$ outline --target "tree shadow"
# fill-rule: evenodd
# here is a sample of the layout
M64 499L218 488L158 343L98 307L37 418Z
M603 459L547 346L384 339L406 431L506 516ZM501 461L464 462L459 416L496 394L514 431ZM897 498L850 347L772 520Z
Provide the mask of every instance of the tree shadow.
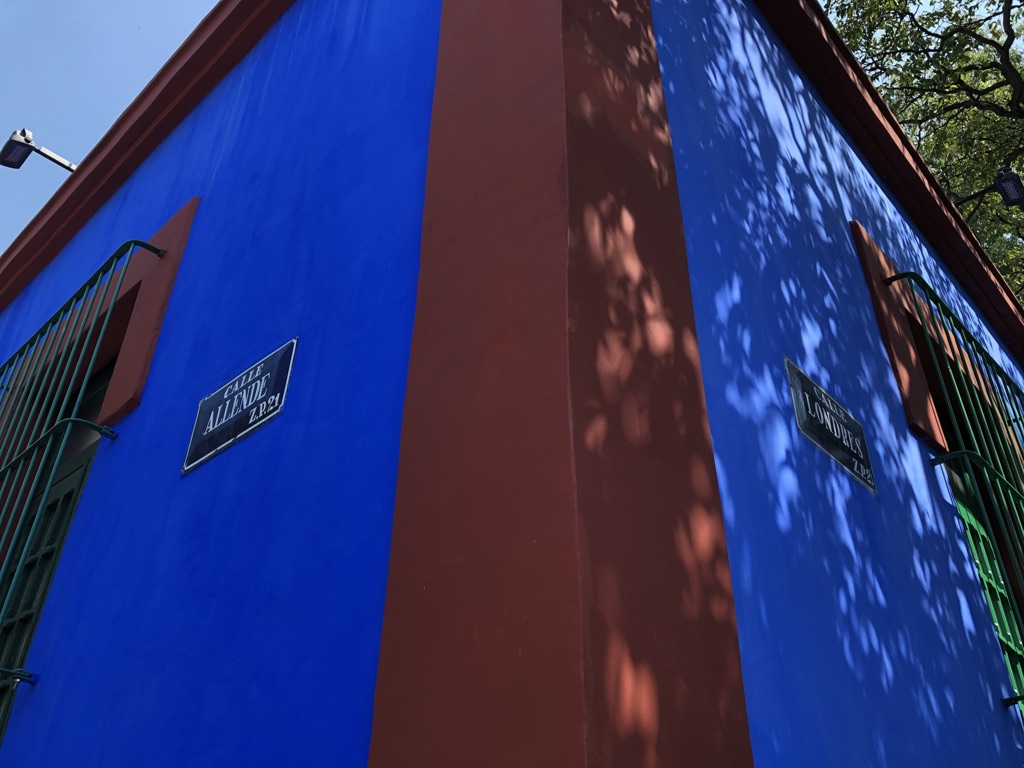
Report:
M920 271L1007 368L1013 369L983 322L861 159L758 13L742 0L661 0L653 8L683 214L697 329L734 580L743 673L755 757L774 765L911 765L933 760L940 764L1002 764L1020 759L1020 732L1015 716L997 701L1008 689L1008 678L944 475L930 468L928 448L909 431L848 228L849 219L859 219L899 268ZM857 483L796 430L783 364L788 356L864 424L878 487L877 497Z
M589 755L593 765L749 765L750 754L724 528L707 425L670 140L648 3L641 0L576 1L564 4L569 214L569 331L570 380L581 547Z

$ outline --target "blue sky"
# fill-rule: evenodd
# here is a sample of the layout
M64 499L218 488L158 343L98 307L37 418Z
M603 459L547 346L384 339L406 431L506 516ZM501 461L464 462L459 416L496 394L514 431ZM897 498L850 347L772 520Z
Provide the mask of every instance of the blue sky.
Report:
M38 143L75 162L80 162L202 19L216 4L214 0L5 0L0 26L0 143L15 130L28 127ZM0 167L0 252L4 251L67 177L67 172L36 154L19 171Z

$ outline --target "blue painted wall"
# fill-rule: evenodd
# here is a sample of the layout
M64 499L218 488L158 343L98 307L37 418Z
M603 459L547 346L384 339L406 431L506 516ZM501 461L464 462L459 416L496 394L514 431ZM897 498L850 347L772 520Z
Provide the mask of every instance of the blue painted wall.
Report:
M119 440L101 446L68 539L27 663L42 679L34 689L22 685L0 754L4 766L365 766L385 585L402 408L413 317L440 0L394 3L299 0L250 54L176 130L0 319L0 358L14 350L124 239L149 237L193 195L202 198L170 303L141 406L118 425ZM299 342L285 411L266 426L184 477L179 474L199 399L296 335Z
M979 333L986 333L975 312L935 261L923 239L888 196L757 11L746 0L654 0L654 20L674 146L712 433L724 503L755 762L759 766L912 766L1020 765L1022 735L1016 717L997 702L1010 688L990 619L942 473L929 468L929 451L908 430L847 223L859 219L899 267L920 270ZM796 430L783 367L788 356L843 403L866 426L879 495L868 493Z

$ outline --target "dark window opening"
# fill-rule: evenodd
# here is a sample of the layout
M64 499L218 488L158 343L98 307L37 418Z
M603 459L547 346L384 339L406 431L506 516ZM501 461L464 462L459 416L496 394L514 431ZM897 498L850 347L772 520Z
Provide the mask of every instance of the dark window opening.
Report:
M945 466L964 531L1016 695L1024 694L1024 472L1024 392L919 274L899 271L858 222L851 222L851 232L867 283L881 334L902 399L909 427L939 453L932 463Z
M20 670L24 667L33 635L83 488L97 450L100 435L95 431L77 424L73 429L63 458L55 474L55 481L47 494L45 504L41 504L40 523L30 542L28 527L23 528L21 534L13 543L13 551L26 553L21 574L13 592L8 613L0 625L0 668ZM92 422L98 417L113 367L111 363L88 382L78 415ZM0 735L5 729L12 709L18 680L4 676L0 681ZM16 563L11 561L0 579L0 594L6 595L10 591L15 574ZM40 492L29 502L29 508L39 507L43 497Z
M30 643L66 537L101 435L114 436L109 428L139 404L178 269L199 200L191 199L150 240L157 245L135 240L125 242L65 304L0 367L0 739L7 726L28 657Z
M1018 506L999 478L1013 477L1020 471L1019 450L1015 430L1008 429L1001 414L1002 409L993 399L994 391L986 393L980 372L965 373L966 361L944 351L938 339L926 336L922 326L915 318L907 317L922 357L924 372L931 390L935 395L936 408L945 436L964 456L945 463L957 510L963 522L965 534L1015 691L1024 692L1024 643L1021 609L1024 604L1024 563L1020 555L1024 544L1019 520L1015 519ZM984 463L971 459L978 456Z

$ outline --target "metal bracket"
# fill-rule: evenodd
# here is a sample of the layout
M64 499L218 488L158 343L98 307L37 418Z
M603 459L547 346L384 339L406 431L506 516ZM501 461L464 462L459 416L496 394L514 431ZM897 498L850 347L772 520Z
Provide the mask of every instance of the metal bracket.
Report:
M80 425L97 432L102 436L112 440L116 440L118 434L109 427L100 425L84 419L76 417L71 417L62 419L55 423L51 430L54 430L63 424L70 423L74 423Z
M43 441L49 438L51 434L59 428L69 423L75 423L97 432L102 436L112 440L117 439L117 433L112 429L78 417L69 417L57 421L50 428L46 430L34 441L5 465L0 468L0 476L32 451Z
M1002 698L1001 702L1007 707L1023 702L1024 702L1024 695L1016 695L1010 697Z
M5 668L0 668L0 677L9 677L19 682L24 682L34 686L38 680L33 674L22 668L17 669Z

